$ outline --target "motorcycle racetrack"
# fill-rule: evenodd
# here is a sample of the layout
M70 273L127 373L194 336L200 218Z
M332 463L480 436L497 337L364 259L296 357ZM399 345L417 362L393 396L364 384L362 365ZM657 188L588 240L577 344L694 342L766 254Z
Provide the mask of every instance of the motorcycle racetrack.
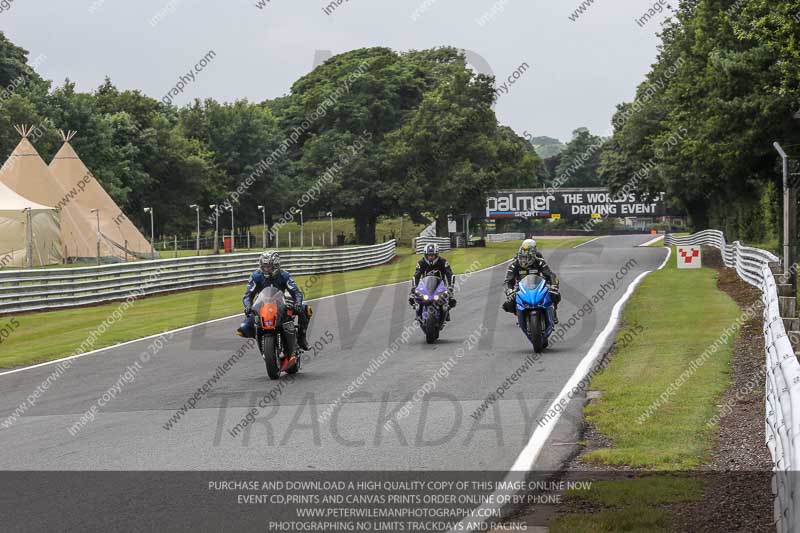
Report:
M1 470L82 471L109 470L400 471L508 471L527 446L535 429L608 323L612 309L639 274L659 268L665 258L664 248L636 247L650 240L650 235L604 237L576 248L544 251L546 259L561 279L560 323L547 351L536 358L513 317L501 310L505 264L459 276L458 306L451 312L453 318L435 345L427 345L407 302L408 282L342 294L312 302L314 313L308 338L314 349L306 354L300 374L270 381L255 344L233 335L241 317L229 318L118 346L71 360L68 367L56 373L58 362L0 374L4 418L36 393L35 405L18 418L7 418L0 429L5 447L0 459Z

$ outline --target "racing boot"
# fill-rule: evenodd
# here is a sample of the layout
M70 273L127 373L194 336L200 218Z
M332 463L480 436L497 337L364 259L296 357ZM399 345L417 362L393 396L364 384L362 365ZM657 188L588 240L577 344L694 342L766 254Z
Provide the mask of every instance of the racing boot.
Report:
M248 315L246 315L244 320L236 331L236 335L245 338L255 338L254 324L254 320Z
M297 343L300 348L304 351L309 351L310 349L306 336L306 328L301 326L297 327Z

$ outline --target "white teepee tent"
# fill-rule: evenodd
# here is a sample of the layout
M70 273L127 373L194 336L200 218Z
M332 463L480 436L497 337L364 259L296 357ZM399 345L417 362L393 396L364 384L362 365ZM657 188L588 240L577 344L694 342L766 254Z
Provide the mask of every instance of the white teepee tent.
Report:
M96 217L91 210L100 209L100 231L106 245L112 254L120 258L124 257L126 243L129 256L150 257L150 243L124 214L113 199L108 194L81 160L70 143L77 132L71 131L61 131L63 145L49 165L50 172L64 191L79 188L81 192L73 198L67 208L83 216L96 232Z
M0 181L17 194L41 205L52 206L60 210L62 256L71 260L95 258L97 254L96 247L96 238L97 232L89 223L87 218L73 202L82 192L76 188L68 189L61 186L52 175L48 167L28 139L31 128L18 125L16 128L22 139L0 171ZM107 245L100 252L104 256L112 255Z
M60 235L59 214L56 209L35 203L17 194L5 185L0 182L0 268L28 266L28 255L30 251L30 266L41 266L60 263L62 249ZM28 247L29 239L31 245L29 252Z

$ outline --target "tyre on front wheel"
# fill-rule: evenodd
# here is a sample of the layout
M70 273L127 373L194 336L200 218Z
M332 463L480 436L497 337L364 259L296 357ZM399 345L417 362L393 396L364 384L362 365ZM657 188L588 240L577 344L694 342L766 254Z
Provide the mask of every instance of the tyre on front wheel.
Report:
M277 356L277 350L276 337L271 335L264 335L262 338L262 355L265 361L267 373L270 379L275 380L279 379L280 373L280 369Z
M438 337L438 318L435 313L431 310L428 311L425 327L426 338L427 344L434 344Z
M546 347L546 342L544 334L543 314L536 312L532 312L528 314L527 321L527 326L529 335L532 342L535 353L541 353Z

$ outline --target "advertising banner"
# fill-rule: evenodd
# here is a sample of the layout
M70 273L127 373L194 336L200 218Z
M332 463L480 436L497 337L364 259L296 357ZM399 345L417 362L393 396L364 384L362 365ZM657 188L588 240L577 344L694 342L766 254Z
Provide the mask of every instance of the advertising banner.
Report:
M515 218L523 219L538 218L549 218L570 220L609 217L656 217L668 215L664 200L664 193L649 195L635 192L623 194L611 194L607 188L587 188L585 189L561 189L557 191L541 189L499 191L487 199L486 217L492 219Z

